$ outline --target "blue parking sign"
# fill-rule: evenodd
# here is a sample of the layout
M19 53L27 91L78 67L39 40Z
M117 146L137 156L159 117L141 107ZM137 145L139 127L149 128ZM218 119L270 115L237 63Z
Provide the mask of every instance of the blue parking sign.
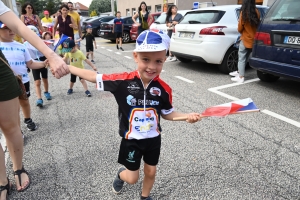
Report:
M199 7L199 2L193 2L193 9L198 9Z

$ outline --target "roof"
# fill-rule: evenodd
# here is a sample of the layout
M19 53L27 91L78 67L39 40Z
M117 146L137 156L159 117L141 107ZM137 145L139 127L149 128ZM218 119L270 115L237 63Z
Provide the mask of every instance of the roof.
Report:
M84 10L88 11L90 9L88 7L84 5L79 2L78 2L74 3L75 9L77 9L76 5L77 6L78 5L79 6L78 9L80 10Z
M220 6L212 6L200 8L199 9L191 10L192 13L192 11L207 10L233 10L237 8L239 8L242 6L240 5L222 5ZM266 6L256 5L257 8L269 8Z

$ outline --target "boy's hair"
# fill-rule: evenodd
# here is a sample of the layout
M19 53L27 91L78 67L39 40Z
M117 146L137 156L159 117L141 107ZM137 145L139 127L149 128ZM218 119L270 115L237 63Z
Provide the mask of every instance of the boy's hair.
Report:
M62 51L63 53L67 53L71 51L75 46L75 44L74 40L73 40L69 38L63 42L62 47L63 45Z
M50 35L50 36L52 40L52 34L50 32L46 31L47 32L43 32L42 35L42 39L46 40L45 39L45 38L47 34Z
M170 44L170 38L168 35L157 29L149 29L151 30L146 30L141 33L136 40L136 47L134 51L135 52L154 52L166 50L166 52L169 48Z
M118 13L122 14L121 13L120 11L117 11L117 15Z

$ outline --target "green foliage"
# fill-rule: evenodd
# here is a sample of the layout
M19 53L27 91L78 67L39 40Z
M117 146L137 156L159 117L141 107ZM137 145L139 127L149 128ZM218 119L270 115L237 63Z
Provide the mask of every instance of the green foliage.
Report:
M95 10L97 12L97 16L98 15L102 13L109 12L111 11L111 0L93 0L90 5L89 10L90 15L91 13L91 12Z
M94 10L90 13L90 17L97 16L97 14L96 10Z
M39 17L44 17L43 11L46 10L48 10L50 15L51 15L57 12L57 11L62 4L62 1L60 0L17 0L21 5L21 7L24 3L28 2L32 4L35 10L37 15L39 15Z
M114 12L115 16L118 10L117 7L117 0L114 0Z

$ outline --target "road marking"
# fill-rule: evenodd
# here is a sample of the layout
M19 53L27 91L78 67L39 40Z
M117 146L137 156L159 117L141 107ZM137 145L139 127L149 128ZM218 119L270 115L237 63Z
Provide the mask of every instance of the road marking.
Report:
M217 90L228 88L237 86L245 84L254 82L259 81L259 78L255 78L244 82L245 83L234 83L225 85L212 88L209 88L208 91L212 92L221 96L229 99L235 101L240 99L229 95L223 92ZM262 110L261 112L270 116L278 119L295 126L300 128L300 122L298 122L296 121L279 114L273 112L268 110Z
M165 70L162 70L162 72L165 72Z
M133 52L133 50L129 50L131 51L122 51L125 52Z
M101 48L104 49L106 48L102 46ZM98 46L98 45L97 44L97 46Z
M0 142L2 146L3 150L3 152L5 152L5 162L5 166L7 164L7 160L9 156L9 154L10 153L4 151L6 150L7 146L6 143L6 140L3 133L1 135Z
M119 52L115 52L116 54L121 55L121 53Z
M124 56L125 58L132 59L132 58L128 56Z
M192 81L183 77L179 76L174 76L177 78L186 82L190 83L194 83L194 81Z
M107 51L113 51L111 49L107 49Z

